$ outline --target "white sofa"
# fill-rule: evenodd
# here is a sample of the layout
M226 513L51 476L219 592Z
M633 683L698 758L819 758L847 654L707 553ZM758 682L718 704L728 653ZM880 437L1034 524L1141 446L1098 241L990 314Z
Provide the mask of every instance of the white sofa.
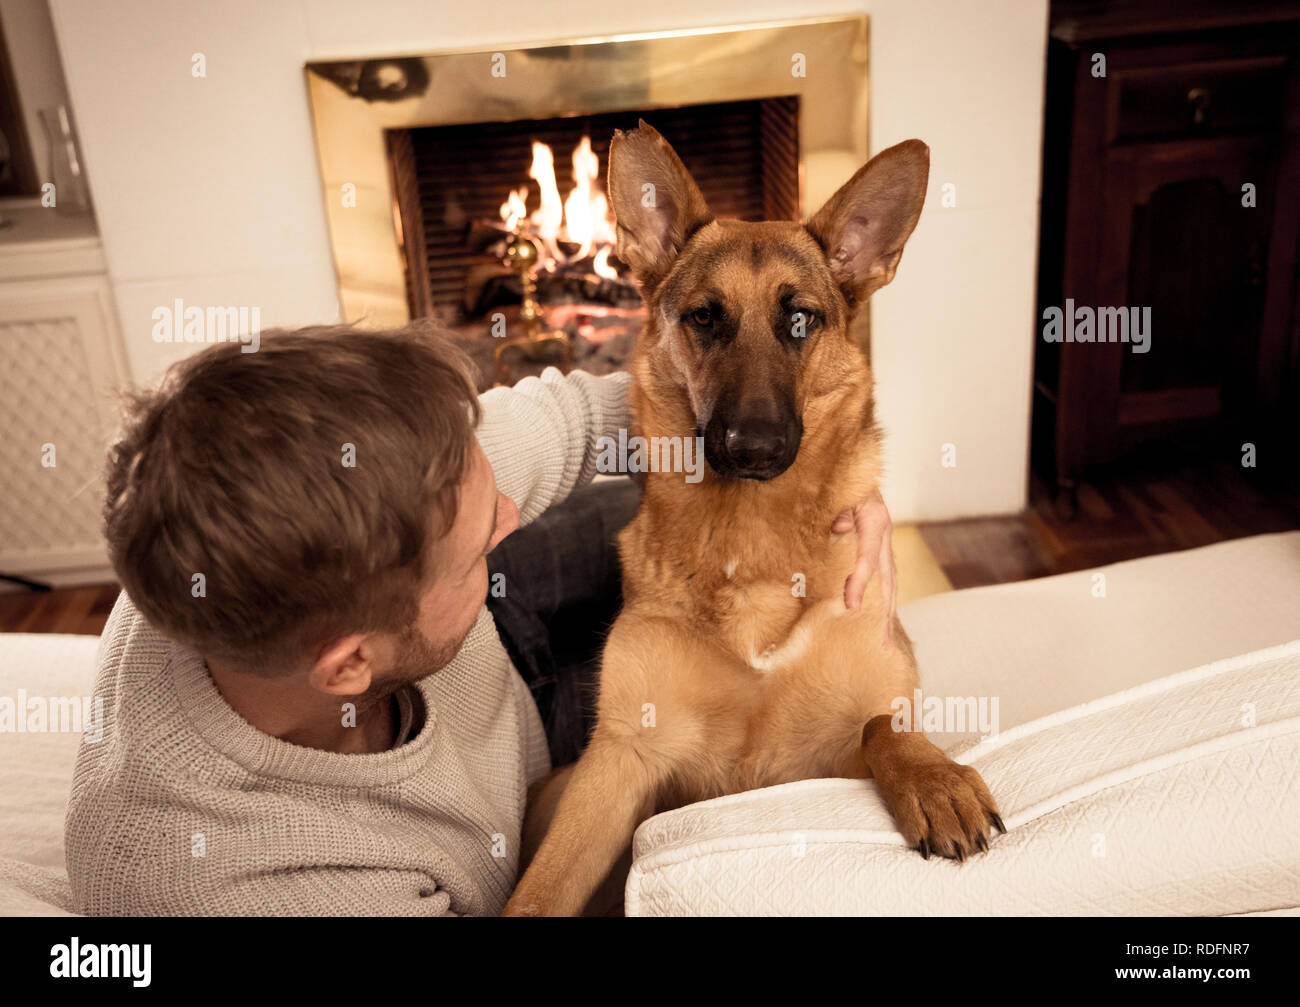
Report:
M990 851L961 865L906 850L870 782L816 779L722 798L656 816L640 827L626 893L628 915L773 914L1229 914L1295 912L1300 898L1300 531L1248 539L1051 578L934 596L906 606L901 615L917 646L927 696L998 699L998 733L982 741L971 731L936 735L939 744L980 769L998 799L1009 833L996 838ZM63 867L62 822L79 735L0 733L0 914L66 914L71 903ZM0 695L88 695L93 677L96 638L0 634Z
M807 781L717 799L656 816L639 827L625 896L628 915L737 914L1043 914L1220 915L1295 911L1300 898L1300 532L1262 536L1045 579L933 596L907 606L900 615L915 644L927 695L998 697L1000 734L982 742L971 732L932 736L957 759L978 767L997 799L1009 833L994 839L990 851L963 864L921 857L904 846L872 783L846 780Z

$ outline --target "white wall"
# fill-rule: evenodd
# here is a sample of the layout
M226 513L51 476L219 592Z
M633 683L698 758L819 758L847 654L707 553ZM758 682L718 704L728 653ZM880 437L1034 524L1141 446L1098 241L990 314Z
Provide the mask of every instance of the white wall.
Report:
M134 376L147 381L187 348L151 341L151 310L180 296L187 304L259 305L263 327L335 320L338 311L302 66L304 61L768 20L865 10L871 15L871 144L874 151L915 135L932 146L931 195L897 279L873 300L874 352L882 421L888 433L886 498L897 521L1014 512L1025 503L1046 12L1046 0L819 0L799 5L773 0L663 0L632 8L602 0L479 2L452 0L307 0L271 4L261 0L50 0ZM206 55L207 78L191 78L190 59L196 51ZM939 466L944 443L956 444L957 467ZM939 205L944 182L956 185L956 208Z

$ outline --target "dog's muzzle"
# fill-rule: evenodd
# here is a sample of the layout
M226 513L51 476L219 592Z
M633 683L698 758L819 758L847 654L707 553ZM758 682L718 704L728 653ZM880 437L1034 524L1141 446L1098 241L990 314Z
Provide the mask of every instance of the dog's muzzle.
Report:
M786 471L797 457L802 435L802 425L798 418L793 416L786 420L759 418L729 422L716 415L711 419L704 432L705 458L714 472L723 478L740 479L770 480Z

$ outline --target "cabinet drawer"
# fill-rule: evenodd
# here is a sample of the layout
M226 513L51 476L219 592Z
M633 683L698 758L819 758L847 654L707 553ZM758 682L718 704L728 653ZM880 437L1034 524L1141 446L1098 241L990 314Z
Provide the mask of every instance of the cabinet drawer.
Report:
M1265 132L1280 128L1285 94L1285 60L1280 58L1188 64L1140 70L1117 70L1114 75L1115 100L1112 109L1110 136L1112 142L1171 138L1176 139L1224 133Z

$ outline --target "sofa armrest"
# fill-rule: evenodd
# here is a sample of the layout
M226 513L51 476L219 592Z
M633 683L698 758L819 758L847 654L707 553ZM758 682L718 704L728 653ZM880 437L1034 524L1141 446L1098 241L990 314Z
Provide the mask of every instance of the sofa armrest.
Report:
M962 864L933 857L927 861L905 846L873 782L856 780L810 780L718 798L652 817L637 830L625 897L627 915L1226 915L1300 906L1300 779L1300 640L1149 682L994 735L955 757L979 769L998 802L1009 832L995 838L989 851Z

